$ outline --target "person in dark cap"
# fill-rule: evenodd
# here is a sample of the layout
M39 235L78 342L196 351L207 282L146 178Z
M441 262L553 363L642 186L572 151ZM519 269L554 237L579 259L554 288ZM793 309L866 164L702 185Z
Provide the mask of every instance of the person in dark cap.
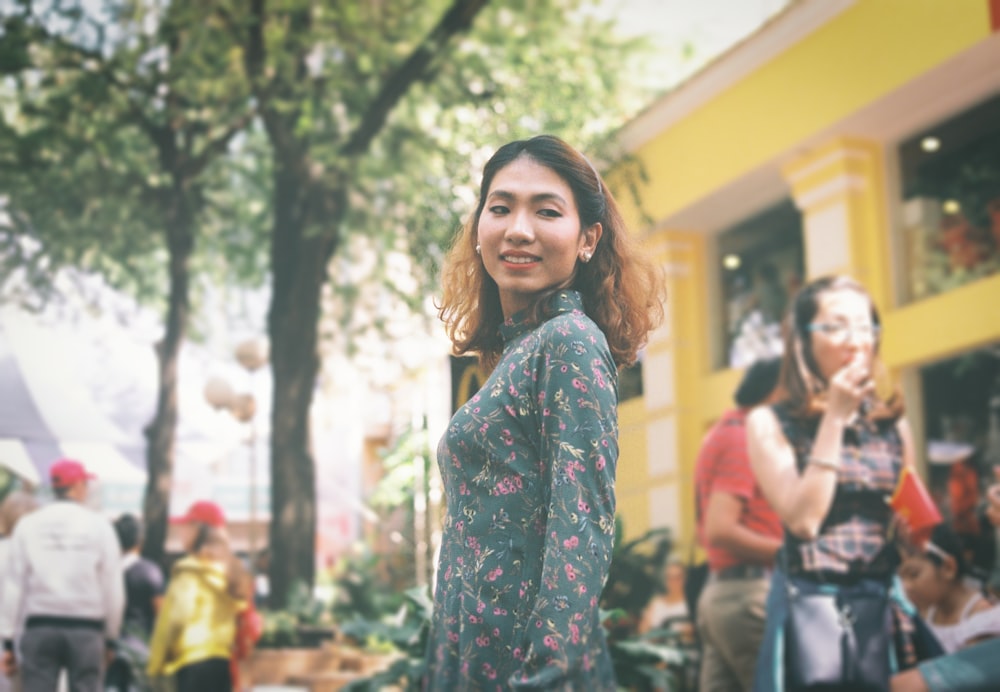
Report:
M746 444L745 420L749 410L776 397L780 366L780 358L769 358L756 361L746 369L734 395L735 408L725 412L705 436L696 463L695 474L698 540L707 553L710 574L697 605L697 628L703 647L699 688L708 692L719 690L749 690L752 684L759 646L764 630L764 607L770 583L770 571L776 554L782 543L783 529L778 516L764 498L751 469Z
M11 538L9 568L4 577L3 602L0 606L0 635L4 648L3 666L9 673L20 669L24 692L55 692L61 673L64 669L73 692L97 692L102 690L105 663L118 637L124 609L124 584L121 575L121 551L111 523L103 516L86 506L89 480L94 478L78 460L62 459L52 465L49 474L55 501L24 517L17 525ZM23 618L24 626L19 648L15 648L14 634Z

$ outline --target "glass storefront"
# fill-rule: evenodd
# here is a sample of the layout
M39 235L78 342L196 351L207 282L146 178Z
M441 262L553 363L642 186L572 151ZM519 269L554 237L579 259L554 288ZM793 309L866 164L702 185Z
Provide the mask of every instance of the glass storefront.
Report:
M901 220L906 282L903 299L907 302L935 295L997 272L1000 268L1000 98L999 94L977 106L917 134L899 145L899 155L903 200Z
M721 280L723 357L722 367L743 368L758 358L779 354L781 350L781 321L789 300L801 284L804 273L803 231L801 214L791 201L785 200L721 233L717 240L717 255Z

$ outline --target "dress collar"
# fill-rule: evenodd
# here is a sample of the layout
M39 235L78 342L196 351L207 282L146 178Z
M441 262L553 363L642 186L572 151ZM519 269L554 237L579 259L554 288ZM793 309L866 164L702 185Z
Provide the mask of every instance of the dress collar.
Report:
M548 300L548 309L543 311L546 321L560 314L576 311L583 312L584 310L582 297L578 291L568 289L559 291L551 296ZM500 332L505 344L538 326L529 320L533 310L529 308L516 313L504 322L500 327Z

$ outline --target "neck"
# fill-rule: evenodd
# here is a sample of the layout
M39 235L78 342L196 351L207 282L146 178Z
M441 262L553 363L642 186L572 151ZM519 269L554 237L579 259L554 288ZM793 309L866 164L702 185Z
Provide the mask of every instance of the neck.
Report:
M963 609L970 598L974 595L974 591L963 583L961 580L957 580L948 591L944 597L939 603L935 619L940 621L957 622Z

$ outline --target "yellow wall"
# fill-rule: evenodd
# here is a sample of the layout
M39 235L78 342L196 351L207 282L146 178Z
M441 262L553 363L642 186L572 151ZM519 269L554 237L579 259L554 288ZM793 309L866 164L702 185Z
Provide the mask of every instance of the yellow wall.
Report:
M990 35L987 0L860 0L852 7L741 82L736 84L672 127L657 136L635 153L648 172L648 184L640 189L645 209L655 219L663 219L729 182L796 147L802 141ZM628 221L640 228L641 216L630 203L622 205Z

